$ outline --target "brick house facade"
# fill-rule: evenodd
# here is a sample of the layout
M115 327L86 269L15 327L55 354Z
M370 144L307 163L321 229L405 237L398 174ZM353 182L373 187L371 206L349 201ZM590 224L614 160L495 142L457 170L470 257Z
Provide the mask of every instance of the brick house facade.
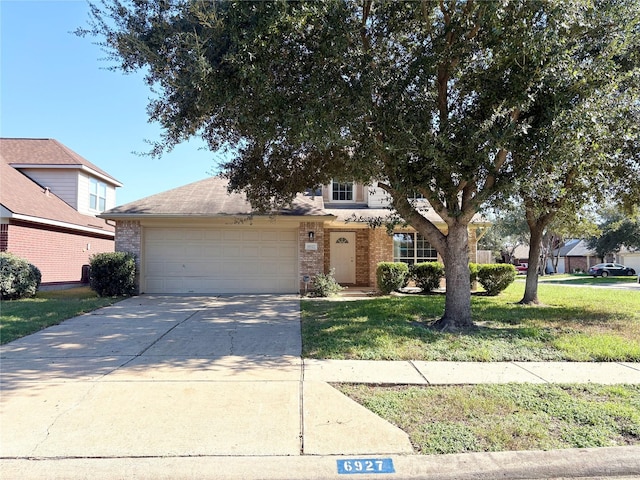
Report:
M108 174L55 140L47 139L4 139L0 140L0 251L9 252L27 260L41 270L43 285L70 284L81 283L88 280L88 265L91 256L97 253L114 251L115 230L112 224L95 216L103 210L115 206L115 188L122 185Z
M329 273L337 266L349 275L341 280L336 272L335 278L343 285L376 288L376 269L379 262L397 260L398 239L384 227L370 228L364 216L383 216L388 210L371 208L361 202L357 205L333 205L320 195L300 195L289 210L270 216L251 216L250 206L241 194L228 194L226 180L213 177L110 210L101 216L116 221L116 250L135 254L139 275L138 280L141 293L282 293L303 292L312 287L312 278L319 273ZM420 243L422 249L430 249L428 245L410 226L396 229L401 238L411 238L412 244ZM476 226L485 224L477 219L469 229L469 258L474 263L476 252ZM363 185L354 189L359 200L366 199L369 194ZM444 224L432 211L424 213L444 229ZM422 254L416 253L413 261L419 261Z

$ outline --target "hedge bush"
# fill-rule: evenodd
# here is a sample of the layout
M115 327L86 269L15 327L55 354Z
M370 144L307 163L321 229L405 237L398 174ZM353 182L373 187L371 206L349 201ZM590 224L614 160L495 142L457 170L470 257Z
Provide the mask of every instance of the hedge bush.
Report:
M0 252L0 298L4 300L30 297L35 295L41 283L41 271L35 266L24 259L8 252Z
M418 263L411 266L410 271L411 278L415 281L416 286L422 289L426 293L431 292L440 286L440 281L445 275L444 267L441 263L435 262L426 262L422 263Z
M377 285L378 289L384 294L388 294L405 286L406 286L409 276L409 268L407 264L400 262L379 262L376 271Z
M91 257L90 262L90 287L100 296L120 296L131 295L136 292L135 277L136 272L135 259L133 254L126 252L106 252L97 254Z
M312 294L316 297L327 297L335 295L344 289L344 287L340 286L334 277L334 272L333 268L328 274L319 273L314 276L313 281L313 287Z
M509 264L482 264L478 266L478 280L489 296L495 296L504 290L516 279L517 272L514 266Z

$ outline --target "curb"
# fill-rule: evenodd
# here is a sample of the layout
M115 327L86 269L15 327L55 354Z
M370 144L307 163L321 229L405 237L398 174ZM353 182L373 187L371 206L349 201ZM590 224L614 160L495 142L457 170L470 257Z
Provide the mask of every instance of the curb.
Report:
M292 480L346 478L369 479L473 480L488 479L535 479L604 478L615 477L628 479L640 478L640 446L626 447L594 448L542 451L503 452L421 456L417 455L390 455L362 456L360 460L384 460L393 464L393 472L369 473L354 471L339 473L337 465L346 461L356 462L357 458L352 456L226 457L160 457L130 458L58 458L36 459L0 459L0 465L4 478L19 478L28 480L87 479L130 479L145 480L215 479L220 480L235 479Z

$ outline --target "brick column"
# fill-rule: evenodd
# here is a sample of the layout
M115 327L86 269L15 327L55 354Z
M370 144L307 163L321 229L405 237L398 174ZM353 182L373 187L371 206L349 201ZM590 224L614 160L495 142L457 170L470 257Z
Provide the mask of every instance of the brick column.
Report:
M127 252L131 253L135 256L136 270L136 280L135 278L137 293L139 293L140 283L141 256L142 228L139 221L123 221L119 220L116 222L115 245L115 250L121 252Z
M299 226L298 239L299 237L299 270L300 276L299 280L300 286L300 292L304 292L305 284L302 278L307 275L312 279L317 273L324 273L324 227L322 222L301 222ZM307 244L315 244L317 250L307 250ZM309 232L313 232L314 236L313 240L309 240ZM313 283L309 283L307 288L311 288Z
M393 237L387 234L386 229L382 228L369 229L369 240L370 244L369 251L369 286L373 288L377 288L377 281L376 276L377 264L381 262L393 262Z

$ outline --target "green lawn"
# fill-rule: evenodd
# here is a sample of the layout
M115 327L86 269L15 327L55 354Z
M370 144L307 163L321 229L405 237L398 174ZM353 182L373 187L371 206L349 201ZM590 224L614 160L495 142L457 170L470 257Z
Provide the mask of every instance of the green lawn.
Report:
M525 285L516 282L498 297L472 296L472 311L477 328L459 333L440 333L427 327L443 313L444 295L419 295L396 297L382 297L350 301L304 300L302 306L303 357L311 358L390 360L491 361L640 361L640 297L638 291L606 289L563 287L542 283L539 287L539 297L546 306L523 306L516 303L522 296Z
M66 319L112 304L122 298L108 297L98 297L96 293L87 287L81 287L63 290L56 290L39 292L32 298L8 301L2 301L0 308L0 344L4 344L21 337L38 331L49 326L57 324Z
M586 274L554 274L539 277L539 283L547 283L571 285L591 285L598 286L614 284L623 284L630 283L632 284L637 282L637 276L607 277L593 277ZM517 280L524 280L525 276L519 276Z
M561 385L507 384L493 385L426 387L387 387L360 385L336 385L337 388L375 413L407 432L416 452L426 454L439 454L488 451L543 450L566 448L602 447L640 444L640 385Z

